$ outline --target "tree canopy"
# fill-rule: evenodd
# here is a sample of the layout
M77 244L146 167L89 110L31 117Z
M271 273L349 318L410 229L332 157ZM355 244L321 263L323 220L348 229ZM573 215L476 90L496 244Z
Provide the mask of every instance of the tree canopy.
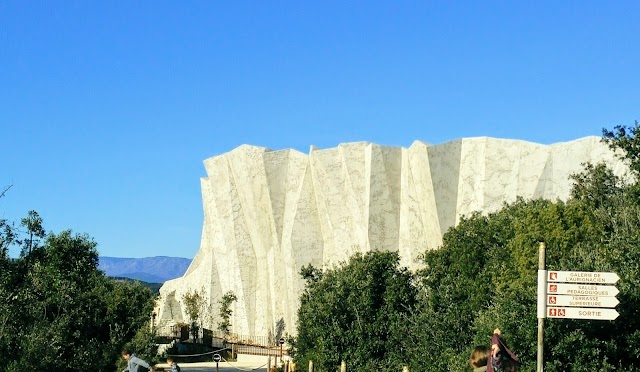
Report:
M0 299L0 351L6 371L38 370L43 371L114 370L119 356L119 351L127 342L131 341L141 328L148 327L149 315L153 307L153 295L150 290L137 283L115 281L106 277L98 268L98 255L95 242L87 235L73 233L69 230L58 233L45 233L40 216L32 210L18 228L3 220L0 235ZM8 257L8 247L15 244L21 247L21 255L17 258Z
M397 363L405 359L405 349L399 346L402 342L406 326L406 320L414 309L417 293L412 281L412 275L407 269L400 266L398 254L393 252L371 252L364 255L358 254L352 257L349 262L321 273L317 269L308 266L302 269L301 274L308 279L298 313L297 337L293 342L296 359L305 364L312 359L317 370L334 370L343 360L348 361L350 370L396 370Z

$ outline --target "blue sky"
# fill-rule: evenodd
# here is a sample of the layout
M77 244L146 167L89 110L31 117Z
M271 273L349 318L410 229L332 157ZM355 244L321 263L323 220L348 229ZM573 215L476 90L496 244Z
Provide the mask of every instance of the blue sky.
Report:
M288 1L4 1L0 3L0 186L14 185L0 202L0 217L17 221L31 209L40 212L47 230L57 232L67 229L91 235L97 242L100 255L121 257L176 256L192 258L199 248L203 215L199 179L206 175L201 161L246 143L273 148L295 148L308 153L309 146L332 147L342 142L365 140L387 145L409 146L415 139L435 144L463 137L487 136L528 140L547 144L601 134L601 128L640 120L640 93L640 1Z

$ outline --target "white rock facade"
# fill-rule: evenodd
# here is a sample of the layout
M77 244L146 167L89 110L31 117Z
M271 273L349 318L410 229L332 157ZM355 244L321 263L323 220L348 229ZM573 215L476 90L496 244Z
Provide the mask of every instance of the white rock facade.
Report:
M461 216L477 211L487 213L500 209L504 202L514 202L516 197L566 200L572 186L568 175L581 171L585 162L605 162L619 175L627 169L598 137L588 137L570 142L544 145L522 141L480 137L457 140L439 145L430 145L416 141L408 148L390 147L364 142L342 144L335 148L320 150L312 147L309 155L293 150L272 151L267 148L243 145L230 152L204 160L207 176L201 179L204 219L200 249L184 277L166 282L161 289L158 311L158 321L187 320L181 299L187 290L204 290L205 297L217 314L221 295L231 290L239 299L233 305L232 332L243 335L271 335L278 319L284 319L287 332L294 333L298 300L305 284L299 274L301 266L330 267L357 252L380 251L398 251L403 264L413 269L420 265L416 258L426 250L440 247L444 233L458 222Z

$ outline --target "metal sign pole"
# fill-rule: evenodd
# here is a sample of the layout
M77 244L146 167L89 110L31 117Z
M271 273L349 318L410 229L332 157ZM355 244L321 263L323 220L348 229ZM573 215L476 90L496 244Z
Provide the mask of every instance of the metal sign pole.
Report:
M216 372L219 371L219 362L220 362L222 358L221 357L218 353L216 353L213 355L213 359L216 363Z
M547 295L546 297L547 279L546 266L545 262L546 246L546 242L539 242L539 256L538 279L538 285L537 312L538 324L537 347L537 372L543 372L543 350L544 320L546 316L546 307Z
M278 341L280 345L280 355L281 363L285 363L283 361L283 344L285 343L285 339L281 337Z

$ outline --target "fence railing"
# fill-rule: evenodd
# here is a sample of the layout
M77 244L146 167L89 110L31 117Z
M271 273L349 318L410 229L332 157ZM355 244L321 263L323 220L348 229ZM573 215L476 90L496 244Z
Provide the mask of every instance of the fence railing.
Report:
M288 351L286 349L282 349L282 353L280 347L263 347L251 345L236 344L232 344L231 348L238 354L242 354L260 356L268 356L279 357L283 355L288 355Z
M198 342L209 346L220 347L232 347L237 353L264 356L279 356L281 352L278 340L272 337L252 335L247 335L232 333L225 336L224 332L200 328L197 334ZM156 337L166 339L178 339L182 341L188 340L192 337L189 325L185 324L159 326L155 329L156 333ZM287 355L287 348L282 348L282 354Z

